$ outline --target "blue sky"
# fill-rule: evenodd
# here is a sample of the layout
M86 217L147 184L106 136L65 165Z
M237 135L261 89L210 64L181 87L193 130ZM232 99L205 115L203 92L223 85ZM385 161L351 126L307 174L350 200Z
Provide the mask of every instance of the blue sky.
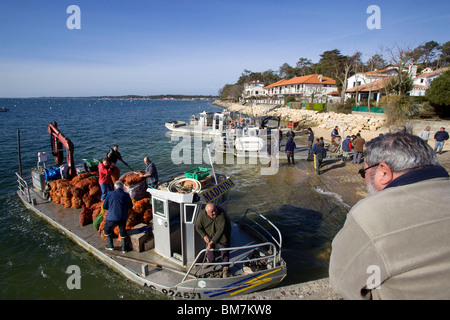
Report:
M0 1L0 97L84 96L137 94L141 95L164 94L190 94L215 95L224 84L236 82L244 69L254 71L277 70L285 62L294 66L301 56L316 62L324 51L338 49L344 54L351 54L358 50L364 53L366 58L378 51L381 45L390 46L397 44L413 48L427 41L433 40L442 43L450 41L450 1L395 1L361 0L343 1L265 0L253 1L179 0L175 1L129 0L28 0ZM68 30L65 22L71 15L65 12L70 5L78 5L81 11L81 30ZM369 30L365 24L370 15L365 12L370 5L378 5L381 11L381 30Z

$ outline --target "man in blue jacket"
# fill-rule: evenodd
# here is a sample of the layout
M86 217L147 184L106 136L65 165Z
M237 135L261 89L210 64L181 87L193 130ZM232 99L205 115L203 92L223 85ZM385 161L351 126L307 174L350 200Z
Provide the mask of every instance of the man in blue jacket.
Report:
M292 157L292 163L295 164L294 159L294 153L296 146L295 141L294 143L293 138L289 138L288 142L287 142L285 147L285 151L287 155L288 164L290 164L290 160Z
M437 131L434 137L435 141L435 146L434 150L436 153L439 148L439 153L442 154L443 147L446 140L447 141L449 138L449 134L446 132L444 127L442 127L441 126L440 131Z
M112 237L112 230L115 225L119 225L121 240L122 248L122 252L125 253L126 251L126 236L127 236L125 228L128 217L128 210L132 208L133 204L130 195L124 191L124 184L120 181L116 181L114 185L115 189L114 191L108 193L103 205L103 209L108 210L104 228L104 232L107 240L106 250L114 250L113 242Z

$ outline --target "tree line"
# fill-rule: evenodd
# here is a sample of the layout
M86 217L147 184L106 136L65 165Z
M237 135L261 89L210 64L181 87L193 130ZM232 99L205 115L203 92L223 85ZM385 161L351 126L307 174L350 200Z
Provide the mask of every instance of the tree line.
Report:
M338 49L324 51L320 56L319 62L314 63L309 58L300 57L294 67L284 62L277 71L269 69L261 72L256 72L248 70L243 71L236 83L232 84L227 84L219 90L219 95L222 99L229 98L235 99L241 96L244 84L253 81L260 81L266 86L277 81L310 74L320 74L335 80L343 102L347 81L347 79L355 73L366 72L383 69L387 66L392 66L399 70L397 77L394 77L389 86L389 90L393 93L403 95L412 89L412 79L402 71L408 64L413 63L417 64L419 73L426 68L439 69L450 65L450 40L442 44L435 41L428 41L414 48L407 47L396 44L390 47L380 46L377 51L367 54L357 51L350 55L345 55Z

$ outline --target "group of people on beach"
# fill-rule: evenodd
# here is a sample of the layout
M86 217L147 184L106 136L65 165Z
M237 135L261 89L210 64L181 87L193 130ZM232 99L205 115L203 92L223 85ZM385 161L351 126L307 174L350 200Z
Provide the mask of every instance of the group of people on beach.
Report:
M353 153L353 164L361 164L366 141L359 132L355 135L347 135L341 144L341 137L339 133L339 127L337 126L331 131L331 141L327 150L323 137L317 138L314 137L314 133L311 128L307 128L307 134L308 155L314 155L314 166L318 175L320 174L319 168L322 166L323 160L327 155L327 151L331 153L342 151L343 161L345 162L350 154ZM434 151L442 155L444 143L450 138L448 133L443 126L434 134L435 146ZM295 137L295 133L291 130L285 135L288 139L285 147L285 151L287 156L288 164L295 164L294 160L294 156L296 145L293 139ZM431 135L430 131L432 127L428 126L418 135L425 141L428 142ZM280 142L282 138L282 134L280 132Z
M449 140L449 136L448 132L446 132L444 127L441 127L439 131L436 132L434 136L435 144L434 151L437 153L442 154L445 141ZM430 138L431 134L430 129L431 131L431 126L427 126L420 134L420 136L424 141L428 142Z

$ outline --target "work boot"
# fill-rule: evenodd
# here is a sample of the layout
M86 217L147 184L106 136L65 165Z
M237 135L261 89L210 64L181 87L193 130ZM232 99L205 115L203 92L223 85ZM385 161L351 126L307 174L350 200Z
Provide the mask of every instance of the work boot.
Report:
M127 252L126 243L126 238L122 237L124 238L121 238L122 249L122 253L126 253Z
M111 234L107 235L104 236L106 236L107 244L105 248L105 249L110 251L114 250L113 240Z

